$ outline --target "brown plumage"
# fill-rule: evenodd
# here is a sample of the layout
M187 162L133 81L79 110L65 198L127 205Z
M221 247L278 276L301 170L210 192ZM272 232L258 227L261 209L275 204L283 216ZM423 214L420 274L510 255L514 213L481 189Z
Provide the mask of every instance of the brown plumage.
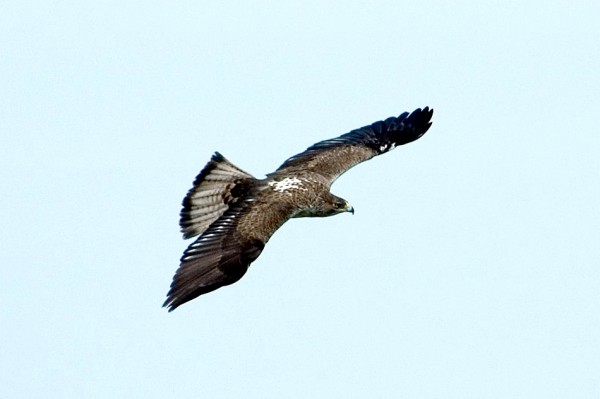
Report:
M335 138L314 144L305 151L288 159L274 172L267 175L265 179L257 179L232 164L219 153L215 154L197 177L183 201L183 207L180 214L180 224L184 239L200 235L184 252L164 304L171 311L196 297L237 281L243 276L252 262L259 256L272 234L291 217L324 217L354 210L347 201L330 193L329 188L339 176L357 164L389 151L397 146L411 142L422 136L430 128L433 111L427 107L371 124Z

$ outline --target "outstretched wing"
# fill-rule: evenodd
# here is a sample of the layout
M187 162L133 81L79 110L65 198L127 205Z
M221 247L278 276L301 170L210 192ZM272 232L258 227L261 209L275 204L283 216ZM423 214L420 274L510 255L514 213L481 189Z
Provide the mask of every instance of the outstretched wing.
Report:
M249 196L230 208L207 228L185 251L180 261L180 265L174 276L167 298L163 305L171 311L183 304L201 295L215 290L221 287L235 283L245 274L250 264L257 259L271 235L292 215L292 207L279 204L270 205L259 201L254 197Z
M264 243L257 241L247 241L236 233L236 228L246 209L247 204L240 204L226 212L220 217L193 243L186 249L180 261L180 265L174 276L167 298L164 304L171 311L196 297L237 281L245 274L250 263L258 257L264 247Z
M292 157L285 161L273 174L289 174L297 171L318 173L326 178L331 184L342 174L357 164L389 151L397 146L409 143L421 137L430 128L433 109L426 107L422 109L417 109L411 113L406 112L396 117L392 117L355 130L335 138L316 143L303 152Z

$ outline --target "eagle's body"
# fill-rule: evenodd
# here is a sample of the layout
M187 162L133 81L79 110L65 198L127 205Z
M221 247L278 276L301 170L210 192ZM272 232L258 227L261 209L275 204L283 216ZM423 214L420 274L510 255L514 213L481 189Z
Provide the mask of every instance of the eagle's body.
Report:
M348 202L330 193L330 187L339 176L355 165L392 149L396 146L408 143L421 137L428 129L433 111L426 107L409 114L405 113L350 132L337 138L323 141L288 159L275 171L263 179L257 179L232 164L217 152L196 178L192 187L184 199L179 221L185 239L198 235L200 237L185 250L164 305L171 311L180 305L201 295L237 281L244 275L250 265L260 254L273 233L291 217L321 217L354 211Z

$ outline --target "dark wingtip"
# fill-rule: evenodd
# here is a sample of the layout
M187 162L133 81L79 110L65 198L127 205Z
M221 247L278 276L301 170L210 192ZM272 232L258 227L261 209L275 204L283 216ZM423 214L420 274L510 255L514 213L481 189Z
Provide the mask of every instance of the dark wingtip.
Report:
M171 312L178 306L173 303L173 298L172 298L168 295L167 294L167 298L162 305L163 308L167 308L168 312Z
M425 133L429 129L432 124L431 119L434 111L427 106L422 109L418 108L405 118L403 122L406 124L409 129L412 128L419 137Z
M422 109L420 108L415 109L412 113L404 112L397 117L388 118L385 122L385 129L388 133L387 140L397 146L409 143L418 139L428 131L432 124L431 119L434 111L428 107ZM386 147L382 152L389 151Z
M172 304L170 305L163 305L163 307L167 308L168 313L170 313L174 311L178 306L172 305Z
M162 305L162 307L167 309L169 313L172 312L180 306L190 301L190 300L195 298L195 296L190 298L184 299L177 297L173 291L173 286L167 295L167 298Z
M432 108L430 109L427 105L421 112L418 118L419 120L417 123L417 128L418 130L420 124L421 130L420 137L428 131L432 124L431 120L433 115L434 110Z

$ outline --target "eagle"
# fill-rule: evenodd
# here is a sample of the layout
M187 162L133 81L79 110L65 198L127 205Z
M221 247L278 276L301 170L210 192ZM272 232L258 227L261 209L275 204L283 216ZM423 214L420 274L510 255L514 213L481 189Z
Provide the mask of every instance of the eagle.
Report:
M337 178L357 164L390 151L397 146L415 141L429 130L434 109L425 107L377 122L349 132L338 137L316 143L303 152L289 158L279 168L262 179L258 179L234 165L217 151L197 176L191 188L183 200L180 215L180 226L184 239L199 236L183 253L163 306L172 311L181 305L197 297L238 281L259 256L272 235L290 218L331 216L345 212L355 213L353 207L345 200L331 193L330 188Z

